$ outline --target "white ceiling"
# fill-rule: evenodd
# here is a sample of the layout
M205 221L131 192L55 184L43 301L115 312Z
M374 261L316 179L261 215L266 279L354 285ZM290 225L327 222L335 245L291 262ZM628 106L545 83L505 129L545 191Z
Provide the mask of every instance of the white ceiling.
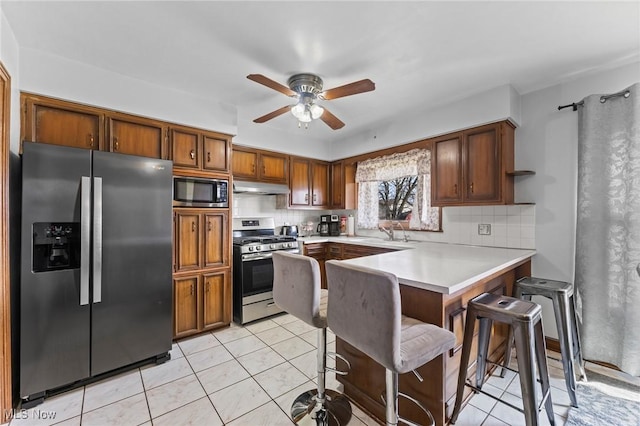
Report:
M565 2L422 2L228 1L57 2L0 1L3 10L20 46L44 51L132 77L236 106L239 112L239 126L270 126L273 130L298 131L295 119L287 113L264 124L252 124L250 120L291 103L285 96L245 78L250 73L262 74L285 85L290 74L312 71L323 78L327 89L365 78L375 81L376 91L324 102L325 106L347 125L335 132L320 122L308 131L327 139L365 130L401 111L446 103L508 83L522 94L558 83L594 71L640 60L640 1Z

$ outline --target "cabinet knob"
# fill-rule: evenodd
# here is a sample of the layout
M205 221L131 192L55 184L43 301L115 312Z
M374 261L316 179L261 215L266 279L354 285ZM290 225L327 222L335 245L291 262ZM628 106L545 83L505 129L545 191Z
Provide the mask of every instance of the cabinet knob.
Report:
M192 160L195 159L195 152L196 151L192 150L190 152L190 157Z
M207 292L209 292L209 288L210 284L211 283L207 282L205 288L205 292L209 293Z
M313 201L316 202L317 200L317 194L314 193L313 196Z
M255 164L252 164L252 173L255 173L256 169L256 168Z
M454 184L454 194L457 195L458 193L458 185L456 184Z
M92 147L93 147L94 140L94 136L90 133L88 136L89 142L89 146Z
M192 223L191 229L192 227L192 232L195 232L196 228L196 226L195 221L193 222Z
M212 229L212 225L210 221L208 221L208 231L211 231Z
M266 166L263 165L262 170L263 175L266 175Z
M305 194L305 202L308 202L309 200L309 194L307 194L309 193Z
M191 284L190 289L190 295L193 295L194 293L194 284Z
M119 142L117 137L115 137L113 138L114 146L114 151L118 151L119 147Z
M207 152L207 162L211 162L211 156L210 152Z
M472 182L471 181L470 188L471 193L474 193L474 183Z

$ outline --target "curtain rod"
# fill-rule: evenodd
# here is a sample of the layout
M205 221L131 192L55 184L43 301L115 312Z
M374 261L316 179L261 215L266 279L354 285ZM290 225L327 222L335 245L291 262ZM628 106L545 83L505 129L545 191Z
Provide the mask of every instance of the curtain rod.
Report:
M631 93L630 90L624 90L619 92L607 95L603 95L599 98L601 103L605 103L608 99L621 96L625 98L629 97ZM558 106L558 110L561 110L565 108L572 107L572 111L577 111L577 107L583 105L585 101L580 101L580 102L568 104L569 105Z

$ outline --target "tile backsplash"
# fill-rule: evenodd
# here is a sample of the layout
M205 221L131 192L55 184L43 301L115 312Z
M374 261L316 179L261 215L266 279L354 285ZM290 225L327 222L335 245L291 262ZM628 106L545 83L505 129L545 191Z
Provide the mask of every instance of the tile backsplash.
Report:
M419 232L407 231L408 237L412 240L439 242L484 246L535 249L535 205L524 205L514 205L459 207L446 207L442 209L443 214L442 225L443 232ZM233 198L233 217L240 217L256 216L261 217L274 217L277 234L283 224L298 224L310 221L317 225L320 215L332 213L347 216L351 214L357 217L356 211L350 210L304 210L276 209L276 196L270 195L235 194ZM372 230L356 229L357 235L381 238L386 237L379 230ZM478 235L478 224L490 224L490 235ZM401 230L395 234L401 236Z

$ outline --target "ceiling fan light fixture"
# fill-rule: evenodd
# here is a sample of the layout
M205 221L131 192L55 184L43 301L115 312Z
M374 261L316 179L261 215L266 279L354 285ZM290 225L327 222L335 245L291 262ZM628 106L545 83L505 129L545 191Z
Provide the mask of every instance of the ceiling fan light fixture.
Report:
M324 108L316 104L312 104L309 109L310 109L311 117L313 119L317 119L321 117L321 116L324 112Z

